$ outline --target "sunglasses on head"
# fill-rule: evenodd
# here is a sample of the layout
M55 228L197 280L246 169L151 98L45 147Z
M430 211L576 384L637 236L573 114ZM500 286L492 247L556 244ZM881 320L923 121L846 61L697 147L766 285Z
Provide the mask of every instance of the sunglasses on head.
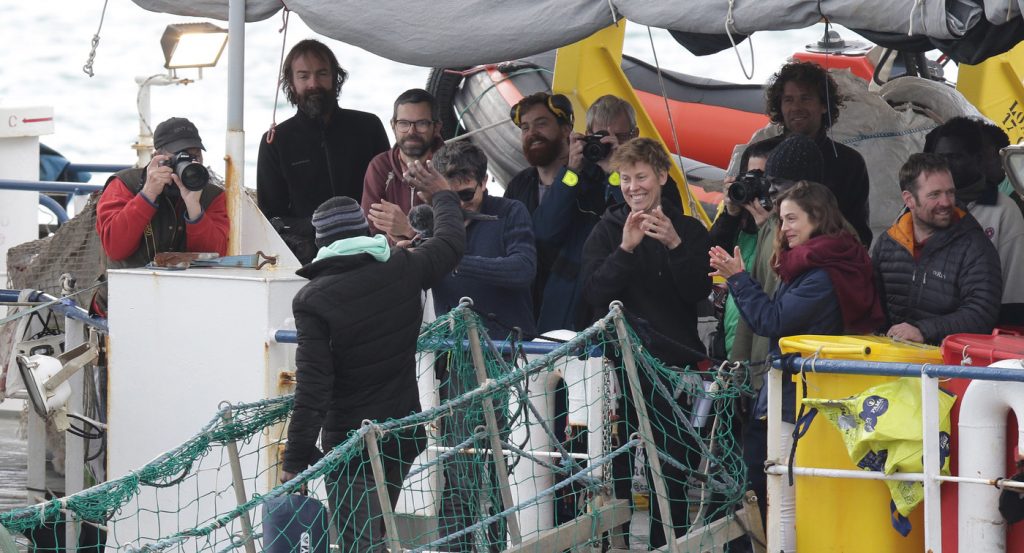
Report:
M473 200L476 194L476 187L459 190L456 192L461 202L468 202Z

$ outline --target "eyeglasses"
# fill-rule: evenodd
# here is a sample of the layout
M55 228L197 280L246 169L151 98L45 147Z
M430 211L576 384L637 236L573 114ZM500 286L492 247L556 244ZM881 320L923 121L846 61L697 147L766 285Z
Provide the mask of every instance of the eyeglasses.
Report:
M457 194L461 202L467 202L472 201L475 197L478 189L474 186L473 188L467 188L456 191Z
M623 144L636 137L639 135L639 129L635 128L627 132L619 133L615 133L614 135L616 138L619 145Z
M424 119L415 121L401 120L396 120L394 123L396 130L403 132L407 132L414 126L418 132L425 132L431 129L435 121Z

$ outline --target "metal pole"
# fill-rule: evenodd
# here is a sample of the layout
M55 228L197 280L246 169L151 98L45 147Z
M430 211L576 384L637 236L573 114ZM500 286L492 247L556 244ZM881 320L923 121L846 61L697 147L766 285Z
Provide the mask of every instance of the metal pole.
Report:
M153 140L151 116L150 85L153 84L153 79L146 77L136 77L136 81L139 87L137 98L137 106L139 118L139 133L138 140L134 147L137 153L136 167L144 167L148 165L152 157L153 147Z
M924 486L924 536L925 550L934 553L942 553L942 515L940 482L934 478L940 474L939 395L938 380L928 376L922 372L921 378L922 424L922 434Z
M228 454L233 483L233 487L238 505L243 505L248 501L240 461L237 445L233 439L225 442ZM257 553L253 539L253 530L251 521L249 517L249 513L245 512L239 517L242 527L243 534L242 539L247 553ZM226 424L232 424L232 412L230 406L227 406L224 411L223 418Z
M85 489L85 438L76 437L65 432L65 495L71 495ZM72 392L66 406L68 413L82 413L84 409L83 395L85 391L83 371L77 371L67 380ZM86 342L85 324L70 317L65 317L65 332L64 341L65 351L69 351ZM79 524L73 520L69 512L65 526L67 544L78 544ZM62 295L66 296L74 292L74 282L67 273L61 275Z
M672 553L677 553L677 547L668 495L660 460L653 438L653 433L639 380L631 345L620 310L614 317L614 322L620 345L626 372L641 431L641 438L643 442L651 469L657 500L660 508L662 524L668 549Z
M392 507L385 474L378 445L377 434L377 426L372 423L364 423L370 427L364 437L375 482L375 486L383 517L390 551L394 553L402 550Z
M245 140L244 131L244 80L245 24L246 0L229 0L228 81L227 130L225 154L225 188L229 220L228 255L239 255L242 250L241 244L243 223L242 206L244 191Z
M482 400L486 426L488 431L495 468L499 484L504 510L511 509L514 505L511 493L507 467L504 456L492 399L489 395L485 395ZM488 379L478 329L470 311L466 309L464 313L472 358L479 386L484 386ZM513 510L506 516L509 535L513 545L519 545L522 540L518 521Z
M768 386L768 402L767 441L766 445L767 455L766 465L772 469L777 468L786 469L784 460L778 458L777 454L781 446L782 370L771 369L768 373L768 377L764 385ZM769 469L766 483L767 503L767 550L772 552L781 550L781 501L777 498L781 498L785 484L783 473L775 473Z

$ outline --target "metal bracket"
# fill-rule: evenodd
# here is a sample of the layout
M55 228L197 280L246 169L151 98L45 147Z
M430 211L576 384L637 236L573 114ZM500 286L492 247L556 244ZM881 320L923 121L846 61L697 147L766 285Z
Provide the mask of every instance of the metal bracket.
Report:
M266 265L277 265L278 256L269 256L258 250L255 254L250 254L230 256L220 256L210 253L180 252L162 252L157 254L147 268L155 269L176 270L186 269L190 267L211 268L223 267L260 269Z

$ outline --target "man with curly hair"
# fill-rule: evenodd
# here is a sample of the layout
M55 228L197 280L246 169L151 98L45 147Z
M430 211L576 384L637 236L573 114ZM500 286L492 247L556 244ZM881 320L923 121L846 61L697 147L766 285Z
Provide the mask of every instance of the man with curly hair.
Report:
M792 62L785 65L770 78L766 90L766 112L772 122L783 126L784 134L797 133L814 139L824 160L824 179L822 183L830 189L836 197L842 214L855 229L861 241L868 246L873 238L869 223L869 177L864 159L858 152L847 146L835 142L828 137L827 130L837 121L843 101L835 82L824 68L809 62Z

